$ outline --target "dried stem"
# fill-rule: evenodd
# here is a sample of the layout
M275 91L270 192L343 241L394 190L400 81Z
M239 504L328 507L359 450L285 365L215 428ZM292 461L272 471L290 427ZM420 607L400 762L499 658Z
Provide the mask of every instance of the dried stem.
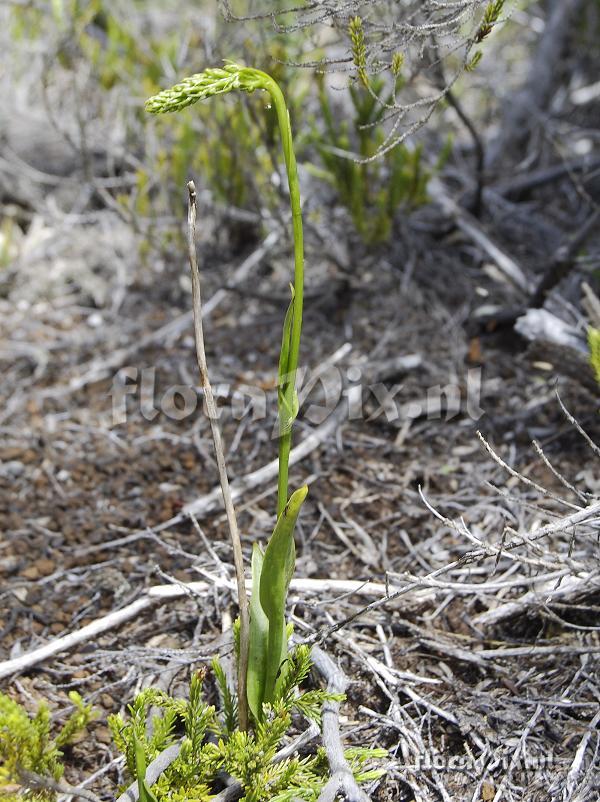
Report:
M195 234L197 208L195 184L191 181L187 184L189 196L188 213L188 243L190 267L191 271L195 342L200 379L204 393L213 442L226 515L232 544L237 583L240 618L240 651L238 665L238 705L240 730L248 729L248 706L246 689L249 643L249 608L245 582L243 555L237 521L227 474L224 451L218 421L216 404L208 375L203 333L200 279L196 255Z
M100 797L91 791L77 786L73 786L62 779L56 781L54 778L41 775L35 772L27 770L21 770L19 779L28 790L48 790L72 797L77 797L86 800L86 802L100 802Z

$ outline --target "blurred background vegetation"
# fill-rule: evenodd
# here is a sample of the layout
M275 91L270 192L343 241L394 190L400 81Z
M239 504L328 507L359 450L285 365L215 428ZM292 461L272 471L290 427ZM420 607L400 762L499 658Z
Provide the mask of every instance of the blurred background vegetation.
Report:
M281 84L291 111L304 209L306 253L306 299L302 355L311 389L300 412L298 442L311 430L328 390L311 372L330 365L348 380L349 419L335 418L316 449L293 469L298 481L312 482L298 549L301 576L344 578L402 576L417 563L427 572L464 556L465 539L433 517L420 496L454 518L462 515L478 536L497 543L508 524L532 533L564 512L556 493L583 503L600 493L597 471L556 401L557 379L564 404L594 442L599 442L600 320L600 0L301 0L293 13L277 0L0 0L0 491L1 570L6 579L0 623L6 659L136 599L141 586L156 583L156 567L180 581L198 578L192 552L212 574L216 563L181 514L195 499L213 498L216 476L194 359L185 235L188 178L199 190L198 251L208 306L207 346L231 475L241 482L276 455L277 355L290 275L289 205L273 111L260 93L197 104L175 115L148 115L143 102L154 93L227 58L269 71ZM537 728L543 755L562 743L563 777L526 772L522 800L569 790L584 723L591 733L598 702L581 664L581 631L555 617L582 613L561 603L547 620L539 613L501 631L504 642L524 648L502 671L521 676L514 704L495 720L494 747L531 737L531 710L521 699L581 697L580 719L563 706L547 712L553 729ZM464 629L475 598L453 588L447 604L415 605L406 620L445 632L427 658L403 624L389 633L396 666L438 677L426 692L436 709L453 711L432 729L431 754L454 754L456 720L482 723L507 693L497 668L439 662L452 634L471 656L482 645L479 630ZM115 668L124 635L116 630L103 657L86 651L35 675L47 687L74 679L111 713L169 650L212 645L222 628L220 601L199 620L197 604L190 598L187 616L175 605L139 620L126 635L136 650ZM571 525L552 540L552 560L565 578L597 558L592 536L573 537ZM240 499L240 527L254 539L272 532L270 488L249 486ZM477 430L536 485L502 484L500 466L478 445ZM370 678L353 700L348 720L358 744L371 737L354 724L380 687ZM519 569L503 555L514 591L533 589L532 565L548 567L534 551ZM201 524L219 559L230 560L220 517L211 510ZM330 612L315 604L298 610L319 626L358 608L345 597ZM193 414L182 418L172 390L190 387L199 403ZM72 756L80 779L97 771L97 753ZM125 420L114 424L113 388L128 389ZM380 799L413 799L405 774ZM404 728L388 730L388 717L373 724L386 747ZM247 400L256 388L267 403L262 417ZM147 531L158 526L174 538L163 548ZM416 705L407 723L420 733L422 713ZM550 463L531 456L531 440L540 443ZM356 635L371 650L372 622ZM551 637L541 659L535 650L543 632ZM114 798L114 776L105 775L106 798ZM496 563L488 603L496 604ZM499 761L493 779L501 787L505 773ZM115 699L100 690L107 677ZM357 532L361 548L345 548Z
M178 260L183 244L186 180L194 178L200 194L203 247L220 258L249 251L275 226L286 238L287 190L280 160L275 114L261 93L216 104L197 104L177 115L149 116L143 109L144 99L188 75L229 58L268 71L283 86L291 113L310 248L326 241L329 251L398 253L410 264L424 229L438 239L451 232L458 207L490 225L495 237L518 240L518 256L530 254L539 274L543 250L551 258L571 224L549 222L530 205L526 211L497 206L514 169L524 177L529 169L575 163L589 152L593 138L586 135L595 61L587 54L590 34L598 25L598 4L588 5L572 0L566 6L546 1L462 0L449 4L407 1L400 10L393 0L362 4L355 0L344 4L305 2L291 12L283 2L187 0L11 0L0 9L5 62L1 75L0 138L7 156L0 164L0 193L4 212L0 227L0 281L8 297L24 235L35 244L66 230L74 219L90 222L101 210L113 212L122 226L103 236L119 243L130 279L139 267L159 269ZM578 190L563 214L582 225L589 203ZM437 206L443 219L430 219L406 235L413 211ZM94 276L82 270L77 281L98 301ZM99 259L82 244L82 260L88 266ZM336 255L332 260L349 272L348 260ZM440 203L440 190L459 205ZM45 213L36 215L47 187ZM29 281L21 264L17 283ZM68 235L74 242L79 235L71 225ZM584 178L594 190L593 171Z
M117 2L113 0L43 0L10 4L8 17L13 51L10 62L30 77L28 101L44 107L51 123L73 150L73 157L82 158L86 176L117 177L113 186L96 187L96 193L145 235L139 246L145 255L152 248L169 249L181 228L175 220L183 214L184 183L192 170L215 207L223 207L228 240L234 248L258 235L265 216L280 214L285 186L280 177L274 113L260 96L248 97L246 102L199 105L176 116L152 120L143 111L143 99L185 75L228 58L268 70L285 88L296 135L299 161L316 182L322 182L328 202L342 205L356 234L368 245L388 241L398 209L411 209L426 201L428 180L449 155L450 139L425 159L422 146L409 139L377 159L369 162L388 135L389 108L377 96L390 100L403 80L402 75L374 75L370 85L358 80L349 57L340 72L324 72L323 65L332 54L348 50L344 30L310 38L303 28L278 33L262 20L226 23L213 2ZM297 62L314 63L313 67L294 68Z

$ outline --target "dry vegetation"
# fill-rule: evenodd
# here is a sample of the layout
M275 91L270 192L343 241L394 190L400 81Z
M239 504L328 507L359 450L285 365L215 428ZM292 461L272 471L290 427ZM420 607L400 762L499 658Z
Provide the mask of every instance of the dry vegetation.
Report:
M367 248L331 189L310 166L311 143L299 159L307 229L306 310L301 359L311 372L323 367L337 404L323 421L308 407L323 404L327 387L318 382L303 407L295 434L294 484L311 486L297 532L297 571L290 593L296 637L318 644L338 661L349 681L339 725L346 745L387 747L386 775L366 788L373 802L421 800L593 800L600 782L600 570L600 421L597 383L587 354L586 328L600 325L598 145L598 3L549 2L511 5L509 20L490 37L477 70L461 77L418 137L432 173L427 204L396 212L389 240ZM284 198L276 175L263 186L248 163L238 169L251 188L237 206L206 180L198 162L216 129L229 121L201 118L186 129L159 129L140 112L152 80L166 84L218 57L278 41L268 19L247 23L251 46L236 22L198 21L191 3L139 4L130 24L139 49L131 61L158 59L160 71L108 86L111 65L78 45L84 34L50 17L46 28L14 38L14 14L29 4L11 1L0 9L3 64L0 80L0 600L0 686L30 709L44 696L63 717L67 690L76 689L101 712L86 737L66 752L67 779L111 800L124 775L105 722L149 682L183 694L194 665L231 650L229 630L235 607L235 580L207 419L198 411L181 419L169 388L184 385L198 393L184 239L183 191L172 154L188 142L183 176L193 175L199 188L199 233L207 347L244 547L270 535L276 485L276 371L279 329L288 291L290 248ZM128 396L126 420L114 426L111 392L125 381L138 390ZM266 396L265 416L242 415L251 386ZM485 178L478 210L477 152L485 145ZM335 27L321 35L338 53L346 45ZM445 166L433 169L450 131L455 139ZM434 69L428 85L410 85L415 98L440 80ZM349 77L333 68L327 79L339 89ZM176 38L157 55L153 43L162 34ZM307 89L306 121L319 107ZM289 61L308 62L313 53L291 51ZM310 85L311 73L299 66L297 82ZM119 3L105 2L106 15L123 13ZM337 88L339 114L352 107ZM303 42L302 24L285 34ZM273 154L256 150L263 167ZM252 135L253 108L244 124Z

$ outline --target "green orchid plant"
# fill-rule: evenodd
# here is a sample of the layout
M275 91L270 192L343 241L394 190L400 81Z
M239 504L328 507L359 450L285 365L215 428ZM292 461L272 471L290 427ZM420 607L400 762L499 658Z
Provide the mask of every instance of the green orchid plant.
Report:
M240 729L246 728L248 706L256 723L263 721L265 705L273 705L279 700L285 683L288 648L288 636L285 614L287 594L295 563L294 526L308 491L306 486L296 490L288 499L288 479L293 423L298 413L296 382L302 324L304 269L303 230L298 177L289 114L282 91L272 77L260 70L228 62L223 67L209 68L154 96L146 102L146 111L156 114L176 112L198 101L236 91L250 93L258 90L267 92L277 117L287 175L292 219L294 250L294 280L291 286L291 300L285 316L278 372L279 457L277 510L278 520L264 554L257 544L253 549L249 632L240 631L240 650L248 650L240 656L240 664L247 667L245 682L238 680ZM247 699L242 698L244 685Z

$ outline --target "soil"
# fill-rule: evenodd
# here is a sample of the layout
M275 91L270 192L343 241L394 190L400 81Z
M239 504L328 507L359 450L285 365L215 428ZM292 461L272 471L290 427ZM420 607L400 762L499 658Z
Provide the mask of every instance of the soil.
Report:
M33 341L43 360L26 353L5 366L2 460L2 658L16 657L130 603L154 583L190 581L232 569L224 517L217 512L199 520L210 552L189 520L153 533L180 512L185 504L209 492L217 482L207 422L201 411L175 422L159 408L164 389L174 384L197 386L190 323L173 339L135 349L140 337L185 313L190 299L185 287L168 298L132 285L113 316L83 304L65 318L61 298L18 309L4 302L4 334L15 344ZM307 293L320 301L307 307L302 355L312 369L348 339L353 347L342 367L418 353L421 366L398 378L402 403L431 396L434 388L455 381L464 392L468 370L480 376L482 417L470 420L465 401L452 419L387 420L369 388L363 390L366 419L346 421L291 473L292 484L311 483L298 531L297 576L311 578L392 581L399 575L426 573L465 553L470 544L430 511L422 500L453 520L463 519L479 535L496 541L507 519L528 529L555 519L560 504L519 483L494 462L476 438L479 429L511 465L551 491L565 496L565 489L529 446L537 438L549 460L584 492L597 493L597 472L585 443L563 416L555 396L555 370L529 362L525 350L492 338L469 341L463 325L482 291L501 301L501 292L454 240L452 249L432 240L427 256L405 283L403 259L383 255L345 273L309 246ZM537 713L531 748L568 767L597 701L592 680L598 647L597 635L572 623L577 606L550 618L538 604L500 627L480 631L471 620L491 603L484 594L454 594L443 588L421 600L418 591L364 614L326 639L326 647L341 660L350 682L342 723L346 742L387 747L393 759L387 778L377 784L373 799L411 799L416 785L442 785L457 799L478 779L475 765L440 776L432 757L456 755L457 766L479 743L510 757L533 714ZM194 664L210 655L236 609L230 594L222 592L164 603L116 629L3 682L28 707L41 697L52 699L60 717L68 689L77 688L100 712L90 735L66 754L68 780L76 784L103 765L111 766L94 787L107 797L122 778L105 722L141 686L176 666L172 681L181 684ZM274 457L274 384L280 314L271 314L268 300L231 292L205 325L213 385L268 387L268 419L234 421L227 398L222 399L222 421L231 478L242 477ZM110 426L113 373L71 390L73 379L109 359L116 348L129 348L127 366L156 368L155 417L147 421L135 393L128 400L126 423ZM316 598L293 594L292 618L300 635L317 632L356 613L366 601L357 596ZM267 537L273 521L273 484L247 494L238 508L245 549ZM592 438L600 439L596 402L572 382L561 383L561 397ZM276 293L287 259L286 244L262 263L251 283L255 295ZM204 271L204 298L211 298L247 253ZM411 770L406 742L412 727L428 740L430 761ZM500 762L481 786L481 799L490 798L507 767ZM494 580L490 560L475 565L468 581ZM516 657L480 659L480 652L523 646ZM436 290L451 270L453 294L443 299ZM529 799L546 799L544 788L528 783ZM314 426L299 417L296 443ZM585 610L596 610L593 594L585 599ZM172 265L169 280L176 287L178 265ZM503 576L508 566L502 558L496 574ZM524 783L521 766L511 782ZM339 305L339 284L344 283L344 305ZM90 318L102 316L98 332Z
M292 589L288 609L297 637L317 641L341 664L349 683L339 722L345 745L389 749L385 776L365 786L374 802L583 799L600 786L598 751L599 559L600 423L598 396L559 361L540 360L511 328L479 325L480 317L520 307L527 301L486 250L441 209L435 195L418 211L399 210L390 242L370 250L357 239L348 216L300 165L303 196L311 200L306 215L306 299L301 361L310 373L331 358L328 414L334 415L351 396L355 405L290 472L291 488L308 482L309 492L296 532L297 579L357 581L352 591ZM185 506L208 495L219 485L208 421L203 412L194 349L184 221L128 217L117 201L139 156L119 151L127 137L110 119L94 119L92 145L106 145L101 168L89 181L82 147L78 160L45 117L15 110L0 134L0 215L11 224L16 244L0 236L0 666L131 604L153 586L205 580L210 591L162 599L120 625L0 679L0 687L32 711L46 698L58 722L71 710L67 692L75 688L98 711L88 733L65 751L66 779L111 800L126 778L107 726L107 715L124 710L141 687L152 683L184 696L191 671L214 656L231 654L229 632L236 613L232 559L225 517L219 503L191 520ZM230 479L237 484L276 457L276 386L281 327L289 297L291 247L284 217L246 215L243 225L201 193L199 251L205 305L219 299L204 323L210 378L218 397ZM549 262L598 202L569 173L511 197L505 186L529 170L528 160L499 170L486 187L480 231L517 262L534 287ZM245 488L236 504L246 559L255 541L266 543L274 523L276 478ZM598 292L598 232L593 233L574 270L555 287L547 305L583 330L580 286L585 278ZM440 179L461 205L472 182L472 149L465 134ZM294 430L295 446L320 430L314 407L323 407L327 389L319 381L303 403ZM562 134L568 114L556 114L552 127L534 143L536 169L558 163L552 136ZM236 414L248 401L248 386L265 402L265 415ZM598 128L590 103L568 125ZM391 598L359 588L366 581L389 587ZM238 282L240 265L259 251L246 276ZM498 621L488 617L511 602L515 605ZM171 225L172 245L158 242ZM34 68L22 92L33 92ZM55 95L65 80L60 63ZM575 525L569 516L592 510Z

